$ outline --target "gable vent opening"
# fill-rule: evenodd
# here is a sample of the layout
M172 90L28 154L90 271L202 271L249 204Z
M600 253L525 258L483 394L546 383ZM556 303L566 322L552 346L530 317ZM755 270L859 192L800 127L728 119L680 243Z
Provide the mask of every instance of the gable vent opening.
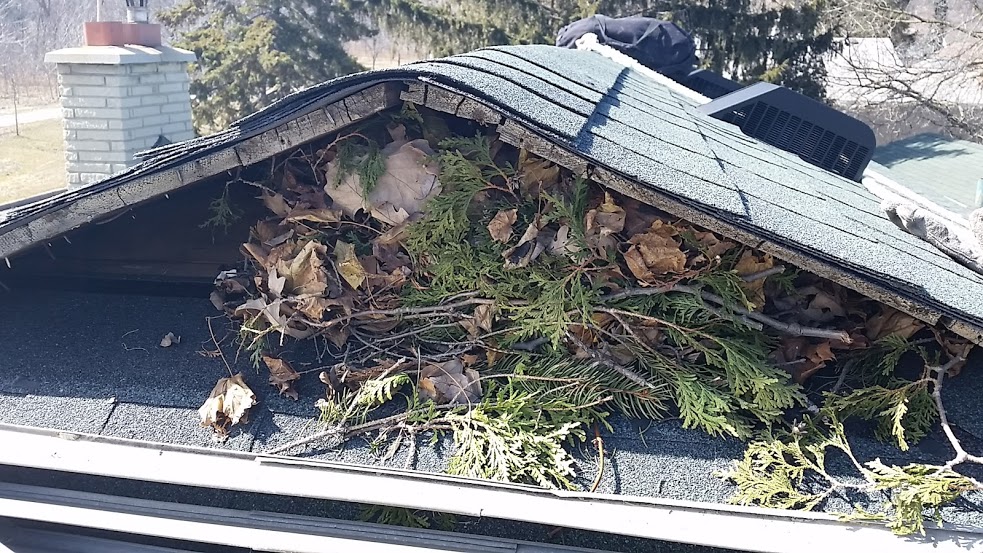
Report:
M767 83L757 83L719 97L699 108L705 114L738 126L744 134L756 138L785 151L796 154L809 163L858 182L870 161L876 142L872 129L863 122L812 99L783 87Z

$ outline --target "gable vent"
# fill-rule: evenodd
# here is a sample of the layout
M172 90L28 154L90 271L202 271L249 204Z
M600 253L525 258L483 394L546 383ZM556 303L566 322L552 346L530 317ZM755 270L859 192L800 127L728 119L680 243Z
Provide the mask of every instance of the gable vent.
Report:
M805 161L834 173L856 181L860 180L876 145L874 133L866 124L837 110L788 89L768 83L757 83L718 98L700 107L700 111L713 117L736 125L747 135L799 156Z

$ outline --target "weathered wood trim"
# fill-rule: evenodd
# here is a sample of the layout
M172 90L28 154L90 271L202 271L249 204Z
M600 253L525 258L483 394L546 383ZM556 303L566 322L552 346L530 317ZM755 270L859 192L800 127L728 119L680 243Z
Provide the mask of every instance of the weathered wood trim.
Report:
M580 156L562 148L528 131L522 125L511 120L506 120L498 128L499 136L502 141L517 148L524 149L570 170L575 174L580 175L586 174L591 165Z
M235 168L252 164L274 156L299 145L338 130L357 121L399 104L402 83L390 82L369 87L347 98L292 120L233 146L212 153L174 168L137 178L133 181L84 197L0 235L0 259L5 259L34 244L52 239L90 222L156 197Z
M450 91L437 87L428 85L426 92L425 106L432 109L453 115L457 115L457 111L459 107L465 99L465 97Z
M408 81L406 84L406 89L400 94L400 98L405 101L420 105L425 105L426 97L426 85L416 81Z
M456 110L456 116L476 121L484 125L500 125L504 118L502 114L488 106L478 101L471 98L464 98Z

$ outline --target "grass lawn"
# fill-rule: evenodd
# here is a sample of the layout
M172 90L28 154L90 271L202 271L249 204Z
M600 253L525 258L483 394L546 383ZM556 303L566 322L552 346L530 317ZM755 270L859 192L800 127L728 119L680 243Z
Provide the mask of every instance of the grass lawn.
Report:
M65 164L62 125L61 120L51 120L21 126L21 136L16 136L12 129L4 129L0 135L0 204L28 197L52 190L64 188L66 184L66 169Z

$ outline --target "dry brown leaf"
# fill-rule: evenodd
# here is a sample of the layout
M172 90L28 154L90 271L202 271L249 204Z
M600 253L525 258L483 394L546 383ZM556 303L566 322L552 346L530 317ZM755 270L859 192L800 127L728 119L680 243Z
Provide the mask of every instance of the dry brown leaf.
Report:
M526 267L540 255L545 250L546 246L540 242L540 230L535 220L527 228L516 246L505 250L502 255L505 260L505 268L517 268Z
M264 189L261 194L261 198L265 206L278 216L284 217L289 213L290 208L282 194L276 193L271 193Z
M267 278L267 288L272 295L276 298L282 297L284 288L286 284L286 278L278 275L277 267L275 266L270 269Z
M558 229L555 236L548 249L550 254L555 255L564 255L575 254L581 249L570 237L570 228L568 224L563 224Z
M271 327L276 331L299 340L305 339L315 334L315 329L293 322L282 313L284 306L284 300L278 300L268 303L262 298L255 298L247 301L237 307L234 313L236 317L251 319L259 316Z
M605 201L596 208L589 210L585 216L585 237L587 245L599 256L606 257L608 252L617 248L618 241L615 235L623 231L625 225L626 215L625 211L615 203L614 198L609 192L605 192Z
M360 210L366 210L370 209L363 194L363 190L357 173L347 175L339 181L338 176L338 163L330 163L325 173L326 184L324 188L325 193L332 199L332 207L341 210L347 217L352 217Z
M481 386L478 372L466 367L462 359L453 359L439 364L429 364L421 370L418 388L419 395L424 399L432 400L439 404L469 404L475 402L481 398Z
M494 311L494 305L490 304L479 304L474 311L474 320L477 327L487 332L491 332L493 323Z
M520 192L533 198L538 198L543 189L548 189L556 184L559 179L560 170L559 166L545 159L530 154L524 149L520 149L518 163L520 182Z
M403 143L406 142L406 130L405 125L401 124L396 124L394 125L387 126L387 130L393 142Z
M323 269L323 259L327 254L327 247L311 239L306 243L298 254L290 261L289 266L282 262L277 265L278 272L287 279L284 290L289 290L292 295L322 295L327 287L327 276Z
M805 361L796 365L793 370L793 378L797 383L802 384L810 377L821 369L825 367L827 362L835 359L835 355L831 349L831 345L829 341L825 341L818 344L807 344L802 351Z
M707 252L711 259L718 257L722 255L738 245L734 242L719 239L713 232L707 231L703 232L695 232L694 236L702 249Z
M681 243L673 238L677 233L674 227L666 224L661 220L655 220L647 232L633 236L628 242L632 245L624 255L626 263L634 276L644 285L648 285L661 282L659 277L671 273L681 273L685 271L686 255L681 249Z
M517 219L517 209L510 209L506 210L500 210L493 218L487 226L490 235L493 240L504 244L508 242L513 233L512 227Z
M872 342L894 334L902 339L908 339L925 327L925 323L895 309L882 305L879 313L869 318L866 324L866 335Z
M767 254L763 254L763 258L759 260L751 250L747 250L742 255L735 266L736 273L743 277L761 272L774 266L774 261L771 255ZM756 310L760 310L764 307L766 300L764 288L765 279L759 279L751 282L744 282L741 285L744 290L749 302Z
M831 294L819 289L810 288L810 291L814 291L815 295L809 303L807 308L801 313L806 321L811 321L824 323L829 322L837 318L846 316L846 312L840 300Z
M225 299L221 293L217 290L213 290L210 294L209 299L215 308L219 311L224 311L225 303Z
M174 345L180 344L181 340L181 336L177 336L172 332L168 332L162 339L160 342L160 346L165 348L170 347Z
M223 378L218 381L208 398L198 410L203 427L211 427L221 437L226 437L230 426L247 421L248 410L256 404L256 396L244 381L241 374L234 375L236 376Z
M347 175L338 182L338 163L330 164L325 174L328 184L323 188L333 201L333 207L341 209L350 218L360 209L368 210L375 219L395 226L420 215L426 202L440 192L441 188L437 176L439 168L431 157L435 154L425 139L420 139L407 142L395 141L385 146L381 152L385 162L385 171L366 198L358 173Z
M270 371L269 383L278 389L279 394L287 396L294 400L298 400L299 396L297 392L293 387L293 383L300 379L300 374L296 372L288 362L282 359L275 357L264 355L261 357Z
M434 153L426 140L419 139L401 144L394 142L383 148L382 153L386 160L386 172L380 177L369 198L369 203L373 206L372 214L376 219L393 225L397 225L422 214L425 204L442 190L438 179L439 167L433 160Z
M340 240L335 245L335 254L337 261L337 268L339 273L342 277L353 289L357 290L366 280L366 271L360 262L357 256L353 245Z

